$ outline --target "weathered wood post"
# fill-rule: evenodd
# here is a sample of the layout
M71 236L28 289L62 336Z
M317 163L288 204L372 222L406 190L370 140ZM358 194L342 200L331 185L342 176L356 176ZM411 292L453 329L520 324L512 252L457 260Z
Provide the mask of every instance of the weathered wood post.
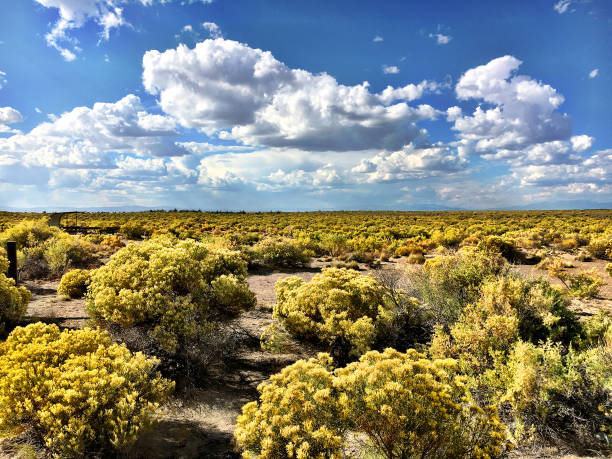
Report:
M17 246L15 241L8 241L6 249L7 249L7 254L9 262L8 277L13 278L17 283Z

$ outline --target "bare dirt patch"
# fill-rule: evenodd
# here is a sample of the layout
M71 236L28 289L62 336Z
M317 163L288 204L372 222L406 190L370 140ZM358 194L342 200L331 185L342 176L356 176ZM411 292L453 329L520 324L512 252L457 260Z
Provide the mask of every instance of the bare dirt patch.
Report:
M595 270L604 282L597 298L587 299L573 299L570 307L580 315L589 316L594 314L601 310L606 310L612 313L612 277L609 276L605 269L608 262L601 260L594 260L589 262L576 260L572 254L565 253L556 255L573 265L565 269L571 274L576 274L581 271ZM534 265L514 265L513 270L523 276L529 278L536 278L541 276L552 285L564 288L563 283L558 279L551 277L546 270L541 269Z
M65 299L56 294L59 281L33 280L20 283L32 292L32 298L28 306L25 318L27 322L40 321L51 323L55 323L64 328L83 328L88 319L85 309L85 299Z

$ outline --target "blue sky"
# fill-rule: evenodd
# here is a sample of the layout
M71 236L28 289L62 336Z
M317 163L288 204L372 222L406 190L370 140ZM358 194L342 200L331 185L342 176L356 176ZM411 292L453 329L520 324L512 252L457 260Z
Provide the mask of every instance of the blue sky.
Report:
M612 4L606 0L369 2L351 1L270 2L215 0L3 0L0 21L0 208L130 206L247 210L502 208L557 208L612 207Z

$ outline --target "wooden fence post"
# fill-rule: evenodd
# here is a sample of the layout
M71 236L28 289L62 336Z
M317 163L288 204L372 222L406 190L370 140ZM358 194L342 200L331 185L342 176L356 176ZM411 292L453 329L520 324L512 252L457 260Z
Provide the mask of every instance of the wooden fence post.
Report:
M7 249L7 254L9 262L8 277L13 278L17 283L17 246L15 241L8 241L6 249Z

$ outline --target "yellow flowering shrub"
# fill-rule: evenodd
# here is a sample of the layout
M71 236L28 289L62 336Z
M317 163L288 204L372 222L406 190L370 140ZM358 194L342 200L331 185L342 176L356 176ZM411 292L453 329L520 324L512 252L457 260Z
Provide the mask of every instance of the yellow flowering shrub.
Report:
M365 433L370 441L376 454L388 458L450 457L455 458L470 457L489 458L501 455L505 441L505 426L499 421L494 406L483 410L473 401L465 383L465 378L457 374L458 366L454 360L428 360L425 355L411 349L404 354L388 347L383 353L372 351L364 354L358 362L351 363L345 368L337 370L334 384L340 394L339 401L343 416L357 431Z
M296 336L309 339L317 339L329 344L334 352L339 354L340 360L347 358L344 354L359 355L368 350L375 340L378 322L383 321L389 316L385 306L384 291L378 280L370 276L363 276L359 272L342 268L328 268L313 277L312 281L308 283L297 277L287 277L276 282L276 291L278 301L273 310L274 316L279 319L287 330Z
M24 286L16 287L15 282L12 278L8 278L4 273L8 270L9 263L6 257L0 255L0 331L3 328L6 321L12 321L20 318L25 313L28 304L31 298L31 294Z
M67 267L77 267L88 261L92 255L92 245L86 238L78 236L72 236L55 227L48 226L46 218L39 220L25 220L6 230L0 234L0 245L4 245L7 240L16 241L18 250L18 264L21 278L40 278L49 274L60 275Z
M43 243L52 237L60 233L59 228L48 226L47 219L41 219L37 220L24 220L14 225L0 233L0 245L4 246L7 241L16 241L18 249L22 249L26 247L32 247Z
M91 273L91 281L87 298L87 309L91 317L101 323L115 324L121 327L144 327L160 349L173 355L181 351L200 335L209 333L212 328L212 322L219 317L231 315L254 305L255 297L246 284L246 264L239 253L225 249L212 249L202 243L191 240L178 241L168 238L157 238L138 244L131 244L115 253L107 264Z
M403 354L390 348L381 353L372 350L345 368L331 371L332 360L328 354L319 354L318 359L302 360L284 369L259 386L260 399L245 405L237 421L237 428L234 435L245 458L345 458L347 433L352 432L356 437L367 438L373 457L402 458L433 457L476 457L487 458L499 456L505 448L505 427L497 417L495 408L481 409L474 403L462 377L458 376L456 363L452 360L429 360L412 349Z
M119 236L114 234L110 234L108 235L104 235L101 239L99 243L101 245L109 247L113 249L118 249L124 247L125 245Z
M84 296L90 281L90 274L88 270L80 269L76 269L70 271L63 275L59 284L57 291L58 295L68 298L80 298Z
M234 435L239 446L243 449L245 458L275 459L290 458L342 458L343 454L345 427L340 415L329 355L320 354L318 359L301 360L285 368L258 387L260 395L259 400L248 403L242 407L242 413L237 420L237 425Z
M599 237L592 238L589 243L587 247L588 252L595 258L602 259L609 259L612 254L612 236L610 234Z
M612 263L608 263L605 268L608 274L608 275L612 277Z
M23 327L17 327L0 346L0 429L17 433L24 429L31 429L42 437L46 446L58 457L81 457L92 449L121 449L133 442L141 431L151 425L160 405L166 401L174 384L156 373L158 361L137 353L133 354L123 345L113 344L107 333L89 329L60 332L57 326L37 323Z
M519 278L505 277L497 277L485 282L481 287L478 301L466 306L458 321L450 326L449 334L439 326L435 328L430 351L435 357L451 357L459 359L465 371L475 375L492 365L495 352L508 350L520 338L534 342L550 338L567 343L580 334L581 328L573 313L567 307L567 301L559 292L543 281L532 281Z

